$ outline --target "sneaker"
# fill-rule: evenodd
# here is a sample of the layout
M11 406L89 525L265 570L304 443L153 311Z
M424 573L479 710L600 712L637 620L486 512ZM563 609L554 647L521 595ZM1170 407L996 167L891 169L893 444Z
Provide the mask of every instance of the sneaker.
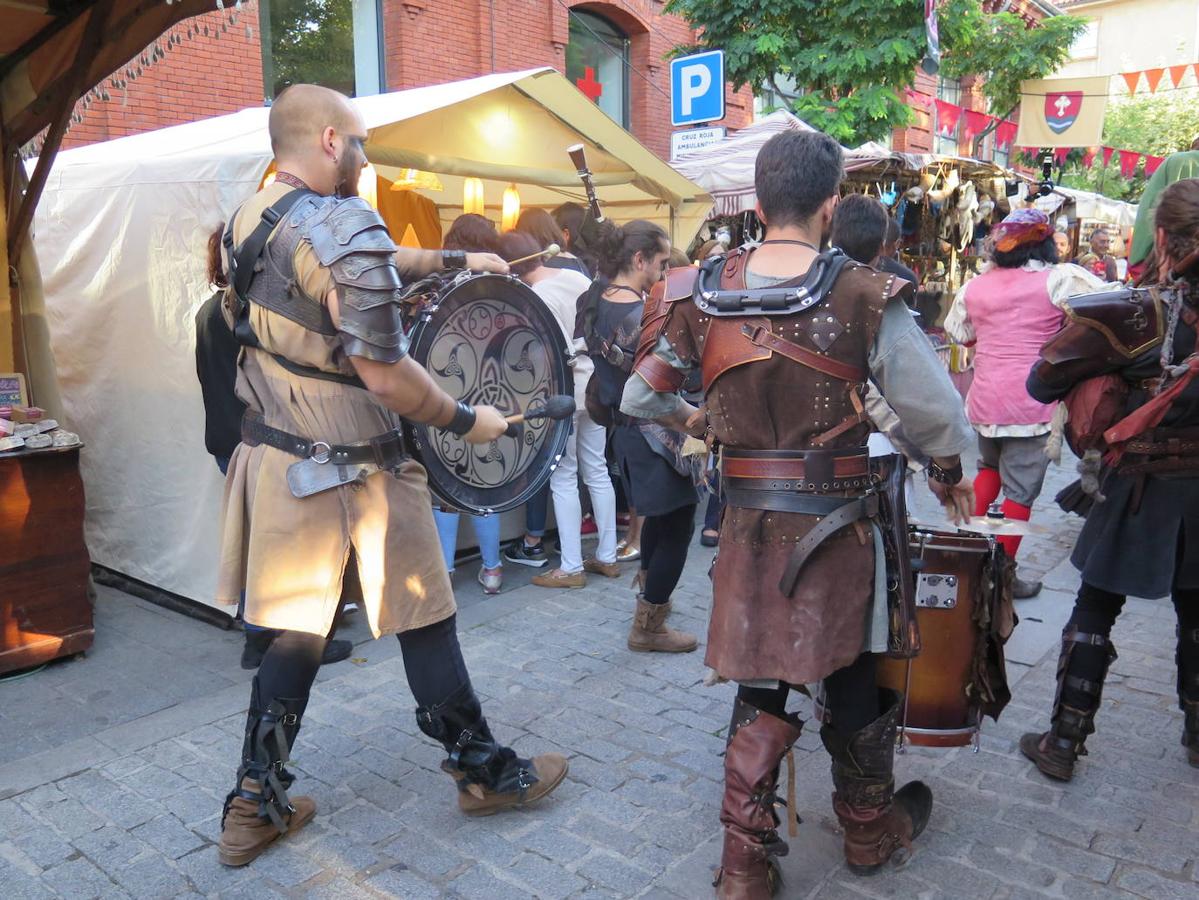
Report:
M478 576L478 582L483 588L485 594L490 595L494 595L499 593L502 587L502 567L489 568L485 567L481 567Z
M586 586L586 576L584 572L568 573L560 569L555 569L551 571L532 577L532 583L538 586L550 588L581 588Z
M611 578L618 578L622 575L622 571L617 562L605 563L593 558L584 559L583 566L585 571Z
M593 517L589 515L583 518L580 533L582 536L598 534L598 527Z
M535 545L529 546L521 537L510 544L503 554L505 559L510 562L535 568L545 567L548 563L548 559L543 542L539 542Z

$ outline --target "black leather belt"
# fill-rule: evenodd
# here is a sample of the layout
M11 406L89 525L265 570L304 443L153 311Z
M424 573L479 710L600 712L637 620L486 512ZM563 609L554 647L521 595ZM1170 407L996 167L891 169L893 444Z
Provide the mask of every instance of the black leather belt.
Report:
M266 445L298 457L313 460L318 463L332 463L342 465L373 463L381 469L394 469L409 457L402 434L397 430L372 437L367 443L353 445L341 445L320 441L314 441L267 425L260 414L247 410L243 416L241 428L241 440L249 446Z

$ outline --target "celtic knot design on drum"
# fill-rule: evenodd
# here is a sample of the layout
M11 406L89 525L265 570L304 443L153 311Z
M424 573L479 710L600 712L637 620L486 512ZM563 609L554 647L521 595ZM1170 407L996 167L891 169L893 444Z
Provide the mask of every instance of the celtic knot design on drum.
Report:
M447 392L473 405L491 405L506 415L525 411L532 402L547 399L553 392L549 352L534 325L510 305L482 297L456 308L443 324L429 348L428 369ZM431 448L445 466L463 480L486 488L505 484L524 472L533 462L549 422L529 422L518 437L502 437L488 445L470 446L461 437L439 430Z

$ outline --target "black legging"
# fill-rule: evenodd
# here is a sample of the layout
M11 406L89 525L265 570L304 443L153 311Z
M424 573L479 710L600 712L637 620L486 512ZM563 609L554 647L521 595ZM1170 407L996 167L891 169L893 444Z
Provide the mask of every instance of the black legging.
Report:
M641 539L641 569L644 574L644 599L651 604L663 604L668 602L682 574L686 561L688 549L693 535L695 515L697 504L690 504L665 514L646 517L642 528Z
M1175 589L1171 595L1178 619L1179 635L1176 653L1180 699L1199 700L1199 634L1199 590ZM1109 637L1114 624L1126 601L1125 597L1082 582L1067 628L1073 626L1078 632ZM1098 681L1103 674L1108 649L1085 643L1077 643L1071 649L1070 674L1091 681ZM1062 697L1066 705L1083 709L1093 702L1087 694L1063 684Z
M880 715L876 671L877 656L865 652L848 666L834 672L824 679L824 705L831 718L831 725L844 735L853 734L876 720ZM785 713L786 703L790 687L782 683L778 688L768 689L738 686L738 699L779 718Z
M456 615L447 619L431 625L398 634L406 673L410 688L418 706L433 706L447 698L463 685L470 682L456 632ZM265 705L273 698L307 698L318 670L327 639L321 636L288 630L279 633L268 649L259 668L258 681L261 700Z

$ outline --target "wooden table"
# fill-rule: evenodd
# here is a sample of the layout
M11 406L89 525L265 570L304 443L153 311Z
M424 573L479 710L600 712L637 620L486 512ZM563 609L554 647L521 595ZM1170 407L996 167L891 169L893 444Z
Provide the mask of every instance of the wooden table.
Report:
M0 673L34 666L56 658L82 652L92 645L94 634L92 607L88 592L90 561L83 534L84 492L79 472L79 446L68 448L0 454Z

